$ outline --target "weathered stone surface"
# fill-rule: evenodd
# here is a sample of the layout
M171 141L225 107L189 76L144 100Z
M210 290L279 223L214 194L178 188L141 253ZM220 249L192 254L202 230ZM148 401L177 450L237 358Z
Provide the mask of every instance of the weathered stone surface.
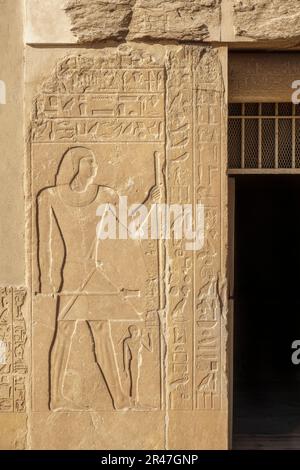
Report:
M1 216L0 229L0 285L24 285L25 259L24 235L25 229L24 202L23 180L24 166L23 157L24 153L23 116L24 71L23 50L23 3L16 0L5 0L0 3L1 12L0 17L0 156L0 212Z
M0 217L0 449L224 449L229 447L229 416L232 344L228 343L228 333L233 334L233 315L228 315L227 276L231 275L230 303L233 310L234 265L227 238L228 200L226 114L227 69L229 73L230 101L290 101L292 81L300 79L298 54L231 54L229 69L226 49L219 44L250 48L300 43L299 0L65 0L1 0L0 29ZM169 239L130 239L98 240L96 234L99 218L96 211L101 203L119 205L121 196L126 197L129 205L150 208L154 201L179 207L190 204L194 215L198 204L204 204L204 241L188 250L186 238L175 238L172 225ZM25 116L28 128L25 140L23 131ZM27 157L24 186L24 153ZM27 24L23 42L22 23Z
M234 18L234 23L236 35L238 37L250 38L254 40L299 40L300 36L300 21L299 0L233 0Z
M146 38L165 39L188 40L194 40L198 41L205 40L219 40L220 14L220 0L189 0L188 2L184 0L137 0L134 7L132 19L129 30L129 38L136 39Z
M24 2L26 9L26 18L25 39L27 44L37 44L46 43L65 44L76 43L76 38L71 30L71 22L69 16L65 13L64 8L65 0L43 0L43 3L39 0L27 0Z
M231 55L229 65L229 102L269 102L273 103L278 102L291 102L294 90L291 86L296 77L300 77L300 63L298 54L285 52L277 52L276 54L260 53L249 53L245 54L239 53L235 53Z
M224 306L224 298L221 259L212 255L214 242L217 242L221 229L220 187L222 178L221 161L222 121L222 97L224 92L221 66L217 52L209 49L183 48L175 55L171 57L169 74L167 112L169 120L168 149L169 166L168 189L171 204L180 204L193 203L195 197L205 205L206 215L206 245L195 257L185 249L185 242L180 240L169 246L170 281L169 302L170 314L169 321L170 333L169 338L175 338L168 346L169 354L169 366L171 386L169 392L170 406L171 410L219 410L222 405L222 352L220 347L221 333L221 317ZM214 346L210 352L214 359L206 359L204 336L211 336L215 338ZM186 358L185 362L178 361L177 351ZM193 344L198 354L194 357ZM187 339L181 343L179 337ZM194 172L195 164L198 170Z
M44 413L36 412L32 414L29 425L29 432L33 449L48 450L100 450L104 449L111 450L138 450L145 449L161 450L165 448L165 418L163 413L140 412L122 412L118 413L112 412L76 412L72 412Z
M81 44L113 40L162 40L242 43L255 42L258 47L272 46L272 41L280 41L283 46L298 44L300 35L299 4L297 0L181 0L44 0L42 9L40 0L27 0L26 5L26 28L25 35L27 44Z
M178 422L182 433L187 429L197 430L194 435L187 433L185 443L188 448L223 448L227 447L226 316L226 269L225 265L226 221L222 216L226 203L224 184L226 174L222 152L225 126L223 74L219 51L209 48L186 46L148 46L144 45L92 51L48 50L42 57L36 48L28 50L28 107L35 90L28 161L28 214L32 215L27 235L31 248L28 253L29 277L32 306L32 411L29 416L29 435L31 448L128 448L175 448L179 447ZM154 201L180 205L203 203L205 208L204 245L188 248L186 239L176 239L172 230L170 240L95 240L97 222L96 211L100 203L117 203L118 196L127 196L130 203L151 205ZM53 73L45 79L45 64L56 63ZM215 437L215 422L222 429L220 438ZM70 439L64 430L70 427L74 430ZM41 431L46 419L47 433ZM208 427L209 415L213 426Z
M0 413L0 425L1 429L0 440L0 450L24 450L28 449L28 442L27 440L28 436L27 423L28 419L26 413L15 414L17 413Z
M44 83L40 95L36 98L32 124L32 155L34 224L38 231L32 235L37 258L32 280L35 293L33 312L35 328L34 360L39 386L34 387L38 395L34 401L35 411L44 411L42 390L51 395L45 399L46 409L59 410L160 410L162 398L161 387L161 374L162 362L158 295L160 280L164 278L164 266L158 256L158 242L153 240L99 240L96 236L96 229L100 220L96 210L103 204L118 204L118 195L128 197L130 203L151 205L156 176L152 171L155 165L163 165L165 138L164 98L165 94L164 68L145 52L132 51L126 47L110 53L99 53L94 56L70 56L58 63L54 74ZM76 172L81 177L83 161L88 165L90 174L83 192L75 189ZM45 323L45 311L49 313L48 341L41 328ZM129 258L133 268L128 270ZM47 376L50 368L50 384ZM76 346L82 344L80 352ZM45 366L50 355L50 363Z
M226 327L227 310L226 291L226 269L223 255L226 229L226 221L223 217L227 196L223 186L225 170L224 165L224 103L225 95L222 67L219 52L210 48L184 47L170 54L167 85L168 95L167 105L168 127L167 155L168 167L167 191L171 205L202 202L205 208L205 239L203 249L192 253L185 250L185 242L172 240L168 247L169 282L168 287L168 340L167 344L168 360L168 434L167 447L172 449L197 448L224 448L228 447L227 418L227 389L225 344L227 340ZM220 436L214 436L218 427ZM184 432L178 434L178 427Z
M100 41L104 39L123 39L127 37L131 39L151 38L160 39L191 40L218 40L220 33L220 6L221 0L191 0L187 2L183 0L92 0L69 0L65 9L71 20L73 32L80 42Z
M65 8L67 14L70 17L72 26L71 29L80 42L87 42L100 41L104 39L124 39L127 35L132 15L132 8L136 0L69 0Z

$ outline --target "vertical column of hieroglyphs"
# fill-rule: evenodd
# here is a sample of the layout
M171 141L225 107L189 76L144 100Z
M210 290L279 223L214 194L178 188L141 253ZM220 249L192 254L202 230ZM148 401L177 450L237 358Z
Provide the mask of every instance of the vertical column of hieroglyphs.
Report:
M196 223L196 204L204 204L204 246L200 247L196 245L194 250L187 250L186 240L175 240L173 231L169 248L169 290L168 323L169 340L168 371L168 387L169 407L174 410L215 409L220 406L221 380L221 312L222 304L220 292L221 286L221 238L220 228L221 208L220 204L221 192L221 150L222 74L217 52L207 48L195 48L187 46L170 56L168 74L168 151L169 203L174 204L192 204L194 208L194 223Z
M222 262L221 204L222 192L222 170L223 166L221 160L223 120L223 108L224 90L221 65L217 50L195 51L194 78L195 101L194 105L195 147L195 195L197 204L203 204L205 213L204 228L204 248L195 254L195 317L194 348L195 356L194 363L195 405L196 409L219 409L221 405L222 361L221 353L222 349L221 340L222 340L221 317L223 309L224 277Z
M28 371L25 359L26 330L23 312L23 306L25 301L26 293L25 288L1 287L0 290L0 412L25 412L26 408L25 396L26 384L26 376Z
M128 196L128 203L145 204L149 209L152 202L159 202L156 197L163 198L163 172L165 156L165 78L164 67L158 64L149 54L122 47L115 51L99 52L92 56L74 55L59 62L54 73L44 84L35 102L32 131L31 160L32 169L33 237L33 316L36 332L33 341L34 380L36 384L35 409L44 411L49 404L51 410L110 410L127 409L156 410L161 408L162 394L162 362L159 310L163 308L163 285L164 271L162 251L157 240L143 239L140 243L130 240L109 240L95 242L97 222L96 211L100 203L116 203L116 196ZM53 319L51 329L42 327L51 315ZM80 181L87 181L81 192L76 189ZM45 399L40 401L41 389ZM82 160L88 165L84 171Z
M194 329L193 312L193 252L185 250L185 239L175 239L172 229L168 253L169 260L168 299L168 390L169 408L176 410L193 410L193 333ZM168 144L167 148L168 182L168 199L170 204L193 204L194 192L193 177L193 99L192 48L187 47L170 54L168 69L167 96L167 128Z

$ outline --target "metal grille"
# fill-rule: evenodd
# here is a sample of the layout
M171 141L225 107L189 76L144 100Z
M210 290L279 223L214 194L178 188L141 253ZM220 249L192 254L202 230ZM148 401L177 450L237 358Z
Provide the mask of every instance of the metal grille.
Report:
M294 105L291 103L230 103L229 108L228 141L229 170L283 170L295 170L300 169L300 105Z

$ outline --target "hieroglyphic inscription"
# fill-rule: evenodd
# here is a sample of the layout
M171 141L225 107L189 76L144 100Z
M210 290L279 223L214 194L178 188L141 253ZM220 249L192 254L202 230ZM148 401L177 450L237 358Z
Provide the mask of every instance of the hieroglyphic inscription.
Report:
M122 46L116 51L101 52L92 56L71 56L59 62L53 74L44 84L34 103L31 154L34 185L32 195L34 224L33 317L37 318L36 327L46 334L40 319L42 310L51 318L55 337L47 336L48 347L47 356L40 351L37 342L33 342L35 370L39 370L43 377L44 394L51 392L41 406L35 404L42 401L34 392L34 407L39 410L49 406L52 411L97 409L116 410L156 410L161 408L163 393L162 377L161 329L164 269L161 242L156 240L96 240L97 209L102 203L118 206L120 196L126 196L130 202L146 205L149 209L158 188L161 202L165 201L161 184L165 158L165 69L148 54ZM75 342L85 343L80 356L76 352ZM40 394L39 378L35 374L33 387ZM98 386L101 391L94 401L91 392ZM90 369L81 365L90 363Z
M98 142L164 142L164 72L162 68L154 65L150 59L144 61L138 56L121 55L93 59L79 56L68 58L57 66L56 79L59 83L56 88L51 81L44 88L44 93L37 98L35 109L35 128L33 136L33 142L71 142L75 143Z
M169 245L169 311L168 315L169 341L168 347L169 351L169 406L173 409L193 409L193 403L193 301L193 253L184 249L184 240L175 240L172 235ZM194 191L193 184L193 77L191 72L192 68L192 49L184 48L179 53L171 54L168 72L168 102L167 106L168 120L168 149L167 156L168 160L169 200L170 204L193 204Z
M26 327L23 312L23 308L26 296L26 292L24 288L0 287L0 412L24 412L26 408L25 396L26 376L28 369L25 360L25 346L27 338L26 333Z
M220 163L221 159L222 77L221 68L216 50L185 47L178 53L170 55L168 83L168 162L170 186L169 199L172 204L203 204L205 208L205 234L204 247L196 252L185 251L184 241L172 239L169 245L170 266L169 281L170 285L168 322L170 343L169 348L169 405L171 409L185 410L192 409L216 409L220 406L221 384L221 319L222 303L219 290L221 237L221 207L220 202L221 174Z

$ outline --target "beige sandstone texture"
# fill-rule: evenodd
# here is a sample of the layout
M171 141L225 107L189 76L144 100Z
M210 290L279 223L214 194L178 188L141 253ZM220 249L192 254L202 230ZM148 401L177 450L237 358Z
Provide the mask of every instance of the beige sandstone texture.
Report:
M251 53L247 52L246 54L236 53L231 54L229 65L229 101L232 102L290 102L293 90L292 85L296 78L300 76L300 63L298 54L283 52L276 52L276 54L260 53Z
M220 0L191 0L187 2L183 0L137 0L133 9L132 19L130 25L128 38L135 39L147 38L164 39L189 40L218 40L220 36Z
M295 0L233 0L234 18L234 24L236 36L241 37L250 38L254 40L293 40L300 41L300 20L299 1Z
M22 23L23 12L21 6L21 2L15 0L0 3L1 10L0 21L0 79L5 87L5 104L0 104L0 212L1 216L0 231L1 248L0 253L0 285L23 285L25 271L24 238L24 190L23 185L24 157L23 115L22 111L23 101L23 43L22 36L23 32Z
M32 335L30 343L31 359L29 387L32 402L28 401L28 444L32 449L81 448L154 448L228 448L228 430L226 359L226 226L225 209L226 199L224 155L225 119L225 78L226 55L223 50L189 46L142 46L131 45L92 51L51 49L42 52L29 46L26 55L26 97L27 115L31 121L27 165L27 214L33 223L28 224L27 239L30 247L27 258ZM118 196L127 196L129 205L144 203L148 208L154 202L195 205L198 201L205 205L205 245L198 251L188 251L185 239L155 240L96 240L97 208L102 203L118 204ZM178 427L189 430L184 437L178 433ZM223 430L216 439L217 427Z
M71 21L72 26L71 29L80 42L91 42L106 39L115 39L119 40L124 39L127 35L132 16L132 9L136 0L79 0L67 0L65 10Z
M68 15L66 15L64 10L65 0L25 0L26 12L26 18L25 39L28 44L44 43L67 44L76 42L76 39L71 30L71 21Z
M288 99L292 79L299 79L298 57L290 53L273 60L270 54L232 54L228 68L228 42L235 47L275 47L277 40L296 45L299 35L297 1L165 0L51 0L26 0L26 17L20 0L0 0L0 80L7 85L6 104L0 104L0 193L1 239L0 262L0 429L0 449L227 449L230 445L230 376L230 342L232 319L228 313L227 160L227 94L230 83L230 101ZM197 204L204 205L204 239L202 245L189 250L186 238L176 239L172 225L169 239L131 239L123 223L123 236L113 240L100 240L95 236L101 215L97 210L103 204L120 205L120 195L140 211L143 203L148 211L154 203L181 205L190 204L195 215ZM117 223L116 213L111 212L111 224Z
M220 0L172 0L96 0L92 1L86 0L69 0L65 9L71 20L72 25L71 29L80 43L97 41L105 39L134 39L149 38L191 40L217 39L220 22Z
M282 46L295 45L299 42L299 0L159 0L45 0L41 9L39 0L26 0L27 14L26 39L27 43L91 43L106 40L123 40L142 39L215 42L252 42L267 44L279 40Z
M22 449L26 447L27 426L26 401L28 397L26 393L26 378L28 374L28 360L25 345L28 338L24 319L26 310L24 305L26 294L25 288L21 288L25 283L25 251L24 240L25 236L24 209L24 183L23 179L25 155L23 129L23 31L22 22L23 14L21 2L15 0L0 2L1 13L0 18L0 78L1 82L0 113L0 244L0 399L0 449Z

